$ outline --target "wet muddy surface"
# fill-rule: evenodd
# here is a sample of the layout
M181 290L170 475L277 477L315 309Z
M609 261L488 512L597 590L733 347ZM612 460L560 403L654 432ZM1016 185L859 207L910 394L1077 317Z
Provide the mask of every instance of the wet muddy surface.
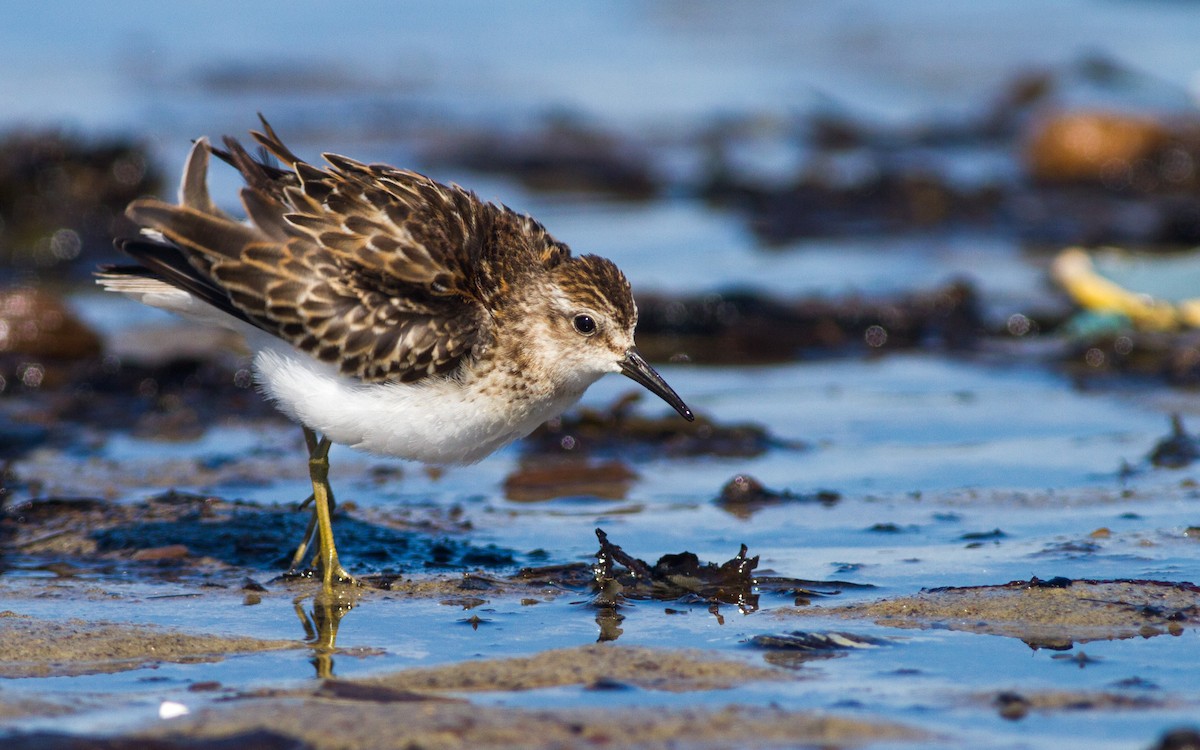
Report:
M72 619L64 621L47 621L6 611L0 615L0 636L12 655L0 668L0 677L11 678L74 676L152 668L164 662L183 663L213 662L237 654L270 649L299 648L303 644L293 641L265 641L247 638L226 638L180 633L153 627Z
M1034 649L1070 650L1075 643L1164 635L1181 635L1189 623L1195 623L1200 603L1200 590L1193 584L1126 580L1098 581L1055 578L1045 581L1035 578L1025 581L1016 581L999 586L943 587L920 592L916 597L899 598L840 608L830 606L819 611L822 616L832 615L851 619L872 618L878 623L901 628L937 628L1016 637ZM816 614L817 610L796 610L795 615Z
M1200 567L1200 340L1196 331L1084 314L1052 280L1049 266L1066 245L1118 245L1153 257L1186 258L1200 238L1200 120L1194 102L1196 15L1176 4L1073 1L1061 16L1019 1L950 14L869 1L859 11L781 4L733 17L720 5L472 8L451 24L425 10L348 31L301 4L288 21L261 19L252 49L220 19L245 12L216 0L211 23L182 29L171 9L142 8L136 22L80 4L17 15L0 31L13 107L0 128L0 745L19 748L780 747L1181 748L1195 745ZM362 584L326 597L306 570L288 571L309 519L303 437L259 395L238 342L94 290L91 270L116 259L109 243L132 196L170 193L191 138L241 133L262 110L304 157L328 150L423 170L534 215L576 250L610 256L630 276L639 304L638 346L698 414L691 424L612 377L595 384L579 406L475 467L425 468L335 447L331 455L339 554ZM232 176L213 170L213 196L237 212ZM994 40L967 54L948 40ZM529 35L543 21L560 33Z

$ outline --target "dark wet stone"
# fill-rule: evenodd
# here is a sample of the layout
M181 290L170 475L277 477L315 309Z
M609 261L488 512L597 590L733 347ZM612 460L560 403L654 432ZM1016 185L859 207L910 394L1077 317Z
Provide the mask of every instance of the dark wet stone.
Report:
M1055 557L1062 556L1073 558L1094 555L1104 548L1098 543L1086 540L1079 540L1048 544L1042 551L1031 554L1030 557Z
M553 192L576 191L594 192L625 199L644 200L653 197L660 190L660 181L651 170L652 160L632 141L604 133L578 122L560 120L548 124L540 130L519 134L479 133L457 141L445 140L426 153L426 159L434 163L458 165L476 172L502 174L515 179L533 189Z
M495 582L484 576L472 573L464 574L457 588L470 591L486 591L494 589L496 586Z
M633 685L620 681L610 677L599 677L583 689L590 691L619 692L627 692L636 689Z
M160 177L150 161L147 148L140 142L120 138L88 139L56 131L28 131L0 135L0 251L0 277L11 275L14 268L33 271L55 269L54 276L62 277L62 268L70 269L81 277L90 274L96 263L116 260L111 237L135 231L122 216L126 205L137 196L158 192Z
M1032 707L1030 702L1020 694L1008 691L997 694L994 703L1001 717L1010 720L1018 720L1023 718L1028 714Z
M511 550L504 549L490 544L484 547L469 546L463 549L461 544L454 545L459 549L456 566L471 567L483 567L490 568L511 566L515 563L514 554Z
M452 606L459 607L465 610L470 610L488 603L488 600L477 597L462 596L442 600L438 603L444 606Z
M833 652L889 645L889 642L883 639L837 631L823 632L792 631L784 634L761 634L751 638L749 644L755 648L812 652Z
M582 591L594 581L594 574L593 567L584 563L571 563L569 564L522 568L513 578L519 581L533 585L547 585Z
M644 398L641 391L631 391L603 410L581 407L541 426L522 442L522 447L529 458L523 465L545 455L597 456L636 460L648 460L660 457L718 456L725 457L755 457L773 448L800 449L800 445L773 437L761 426L747 423L723 426L699 414L692 423L681 419L673 411L656 419L635 414L633 407Z
M69 498L50 497L40 498L3 506L5 520L15 524L39 524L60 516L75 516L102 511L108 504L105 500L94 498Z
M1155 744L1151 746L1150 750L1200 750L1200 727L1189 727L1174 728L1165 733Z
M1186 432L1181 417L1177 414L1173 414L1171 418L1172 434L1158 442L1148 457L1152 465L1164 468L1184 468L1200 457L1200 444L1194 436Z
M785 362L816 354L843 352L867 353L919 347L957 350L973 348L987 331L976 289L964 279L932 291L881 298L848 297L841 299L816 298L785 300L747 290L688 297L639 296L638 346L648 358L662 360L673 358L707 364L744 364Z
M719 172L712 174L700 190L701 196L716 206L735 209L745 214L752 230L766 245L778 245L801 239L824 237L879 235L905 231L923 231L996 224L1005 198L998 186L989 185L973 189L956 186L940 175L918 168L909 170L880 162L867 178L848 186L817 174L800 174L791 184L781 187L744 182Z
M972 532L961 534L960 539L966 541L974 541L997 540L1008 537L1001 529L997 528L990 531L982 532Z
M450 698L375 685L334 679L325 679L314 693L318 697L336 700L377 703L404 703L429 701L446 702L461 702Z
M226 417L286 423L286 419L252 388L240 387L235 382L236 369L228 366L229 353L213 352L211 360L174 359L160 365L146 366L122 362L114 357L98 357L51 366L48 359L43 372L53 376L29 385L19 372L29 366L0 353L0 375L9 385L0 392L0 407L4 398L19 398L39 418L32 425L47 430L46 440L68 448L80 440L80 426L91 427L106 435L114 431L132 432L146 439L191 440Z
M1187 329L1178 331L1139 331L1126 327L1126 329L1099 333L1074 339L1063 353L1062 362L1068 373L1085 384L1115 376L1156 379L1178 386L1194 386L1200 384L1200 330Z
M1074 581L1066 577L1058 576L1045 580L1038 579L1036 576L1030 579L1026 585L1030 588L1066 588L1073 585Z
M1074 580L1063 577L1056 577L1046 580L1039 579L1035 576L1028 580L1015 580L999 586L991 585L959 587L953 586L934 587L922 590L932 593L970 591L975 590L987 590L999 588L1017 589L1022 588L1066 588L1074 584Z
M758 511L766 507L790 503L820 504L827 507L836 504L841 498L840 493L823 489L813 493L798 494L787 491L777 491L768 489L757 480L747 475L736 475L724 486L715 502L725 510L740 518L748 518Z
M0 411L19 410L23 417L33 415L35 427L45 430L45 442L59 449L74 452L82 458L92 455L104 444L94 439L117 433L132 433L143 439L155 441L186 441L196 439L208 428L231 420L241 422L256 421L266 427L291 423L253 389L235 385L235 370L226 365L229 354L222 354L212 361L174 360L160 366L148 367L119 362L114 356L94 359L69 364L67 383L33 389L19 385L0 392ZM252 449L250 455L259 457L278 449L269 443ZM248 455L219 456L222 461L235 462ZM305 454L300 449L293 457L300 467ZM5 359L0 354L0 378ZM203 472L205 467L198 463L197 470Z
M800 669L808 662L845 656L850 651L861 648L873 648L890 644L884 640L843 632L833 631L826 633L794 631L786 634L764 634L755 636L748 641L749 646L766 651L763 657L765 661L775 666L790 669Z
M1150 690L1157 690L1161 689L1159 685L1149 680L1135 676L1112 682L1111 686L1116 688L1127 689Z
M738 504L759 501L765 499L770 500L782 497L782 493L768 490L756 479L747 475L737 475L722 488L719 498L719 502Z
M192 738L186 737L148 738L132 736L122 737L95 737L44 732L7 736L4 740L5 750L242 750L249 747L258 750L310 750L313 746L300 739L268 730L252 730L218 738Z

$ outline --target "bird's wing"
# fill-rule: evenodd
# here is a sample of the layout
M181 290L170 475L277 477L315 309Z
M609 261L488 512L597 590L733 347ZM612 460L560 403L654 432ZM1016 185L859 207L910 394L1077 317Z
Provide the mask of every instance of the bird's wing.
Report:
M253 133L260 144L291 168L282 169L252 158L237 142L226 138L226 150L213 149L203 140L198 141L188 162L179 206L148 198L133 202L126 213L142 227L165 238L182 252L195 273L196 286L221 289L233 307L255 324L317 358L364 382L411 381L453 370L481 339L489 296L502 287L493 243L495 231L523 221L540 230L536 223L478 199L460 188L443 186L417 173L325 155L331 167L323 169L305 163L287 149L264 120L265 133ZM237 223L216 209L203 183L210 151L236 166L247 183L240 194L250 221ZM540 252L548 256L569 252L545 246Z

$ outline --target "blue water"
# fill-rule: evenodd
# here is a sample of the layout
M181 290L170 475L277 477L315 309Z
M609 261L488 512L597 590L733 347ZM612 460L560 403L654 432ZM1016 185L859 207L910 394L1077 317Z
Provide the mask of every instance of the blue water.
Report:
M1200 62L1200 16L1188 2L1122 2L1115 0L1064 0L1051 5L1035 0L988 0L951 6L926 0L901 4L878 0L825 3L766 2L735 10L724 2L611 2L579 5L550 2L346 2L337 6L303 0L280 6L250 6L231 0L169 3L134 1L109 5L70 0L53 3L10 0L0 32L0 97L6 122L67 122L89 127L151 128L155 134L207 110L206 129L242 126L266 96L278 97L328 123L347 123L344 111L316 111L339 101L362 109L406 106L426 116L472 116L505 123L554 109L577 110L602 121L675 126L719 113L784 114L815 106L843 106L880 117L910 119L938 110L958 111L981 100L1018 71L1068 63L1085 54L1102 53L1156 77L1186 97ZM204 89L219 73L236 68L273 71L286 67L296 72L289 87L263 87L245 102L249 111L228 111L243 93Z

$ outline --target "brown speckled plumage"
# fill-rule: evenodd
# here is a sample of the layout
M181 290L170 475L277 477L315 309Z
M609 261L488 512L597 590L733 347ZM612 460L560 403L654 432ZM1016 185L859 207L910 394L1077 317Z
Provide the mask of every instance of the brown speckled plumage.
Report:
M575 257L535 220L410 171L324 154L329 166L321 169L297 158L263 120L263 130L251 136L283 165L281 169L254 159L236 140L225 138L226 150L208 149L236 167L247 183L240 193L250 223L235 221L214 206L205 187L207 153L192 156L179 206L152 199L135 201L127 212L138 225L157 231L182 250L199 283L225 295L230 306L250 322L365 383L415 381L427 376L452 372L491 339L493 326L531 277L549 274L598 308L615 309L620 326L632 326L637 317L627 281L612 262L592 256Z

